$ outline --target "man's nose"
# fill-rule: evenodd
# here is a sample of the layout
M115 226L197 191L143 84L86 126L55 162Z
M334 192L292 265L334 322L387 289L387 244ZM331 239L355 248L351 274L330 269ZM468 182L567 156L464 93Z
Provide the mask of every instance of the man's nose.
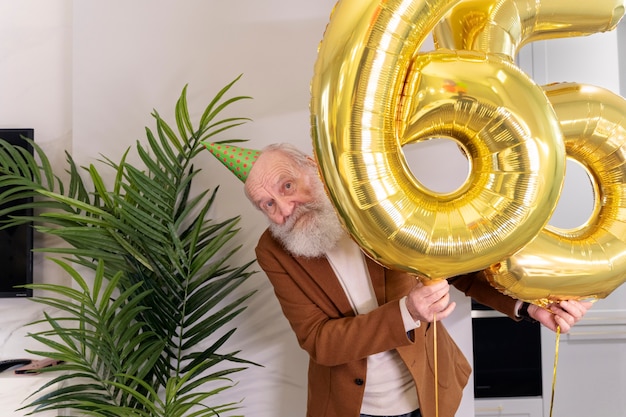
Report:
M282 198L276 199L276 205L277 203L278 210L283 219L283 221L292 214L295 208L295 203L292 199L287 197L288 198Z

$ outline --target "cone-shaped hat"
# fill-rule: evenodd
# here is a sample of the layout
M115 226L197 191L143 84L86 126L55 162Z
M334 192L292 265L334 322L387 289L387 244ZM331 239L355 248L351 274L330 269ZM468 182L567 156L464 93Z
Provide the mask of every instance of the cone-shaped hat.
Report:
M251 149L243 148L232 145L223 144L212 142L202 142L209 151L217 158L233 173L243 182L245 182L252 166L260 154L260 151Z

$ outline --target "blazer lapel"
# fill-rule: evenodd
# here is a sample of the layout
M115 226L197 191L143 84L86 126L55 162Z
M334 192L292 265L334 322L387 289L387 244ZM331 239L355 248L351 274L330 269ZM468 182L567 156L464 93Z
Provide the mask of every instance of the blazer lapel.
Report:
M295 260L306 270L309 275L311 280L317 284L341 313L345 316L354 316L355 314L343 289L329 262L325 257L321 258L313 258L295 257Z
M296 261L307 271L312 281L314 281L330 299L340 312L345 316L354 316L354 312L346 295L345 292L333 270L329 262L326 258L313 258L295 257ZM363 255L366 265L379 306L386 302L385 285L385 268L364 254Z
M377 300L379 306L383 305L386 301L385 286L385 268L372 259L368 255L363 254L373 287Z

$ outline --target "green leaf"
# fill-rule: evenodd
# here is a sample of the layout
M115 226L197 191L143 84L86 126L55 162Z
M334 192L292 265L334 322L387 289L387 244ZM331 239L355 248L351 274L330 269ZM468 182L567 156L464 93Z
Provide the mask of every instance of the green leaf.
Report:
M63 361L54 377L30 397L23 409L31 413L67 409L79 415L124 417L128 416L171 417L222 416L238 408L240 404L220 401L222 391L237 388L230 377L254 364L239 357L240 351L229 348L234 332L233 319L245 309L252 291L243 291L241 286L254 272L248 271L254 260L241 262L237 238L239 217L215 221L209 216L219 190L198 190L193 181L205 174L194 167L193 158L204 155L202 139L232 144L243 140L224 135L249 119L242 117L221 117L224 111L249 96L228 96L240 76L219 90L203 110L195 129L187 99L187 85L183 89L174 109L175 126L153 110L155 128L145 128L146 139L125 150L119 160L104 156L95 164L80 168L66 151L66 173L58 175L40 147L33 143L36 157L0 143L0 188L0 199L11 202L26 196L34 199L20 207L34 209L33 216L10 216L2 226L33 222L36 233L59 237L66 245L35 249L40 252L57 255L53 260L71 280L71 285L38 283L27 286L46 295L34 297L33 301L49 307L43 318L33 323L45 329L28 334L41 348L30 353ZM208 340L213 341L208 349L198 350ZM2 208L0 214L11 214L11 209ZM138 158L131 158L131 150L136 150ZM106 185L111 178L115 181L110 189ZM62 181L69 174L69 187Z

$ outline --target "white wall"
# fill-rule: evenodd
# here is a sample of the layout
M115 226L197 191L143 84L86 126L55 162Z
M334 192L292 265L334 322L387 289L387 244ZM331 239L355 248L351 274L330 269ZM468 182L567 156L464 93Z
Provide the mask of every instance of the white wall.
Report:
M35 139L44 149L53 163L62 164L65 150L72 150L72 117L71 94L72 79L71 42L72 38L71 15L71 2L67 0L30 0L15 2L2 0L0 4L0 127L29 127L35 129ZM0 359L23 357L25 347L36 347L24 335L33 328L24 329L22 324L33 321L41 315L42 308L26 299L1 299L0 304ZM36 281L67 282L67 277L57 269L55 264L45 260L39 253L34 255L34 272ZM39 238L36 242L37 246L57 244L53 240L43 241Z
M144 126L154 127L150 113L154 109L172 123L174 105L185 84L189 84L188 95L192 117L195 121L216 92L240 74L244 74L232 93L251 96L253 100L236 105L230 113L254 119L233 133L250 141L247 147L260 148L275 141L287 141L311 150L309 131L309 87L317 48L333 5L333 0L313 2L277 0L271 2L254 0L218 1L194 0L182 2L139 0L134 2L120 1L74 2L73 76L74 155L79 160L93 160L99 153L114 156L144 137ZM263 365L235 376L239 386L224 395L226 399L237 401L245 398L243 412L246 416L267 417L304 415L306 400L306 377L307 357L298 346L263 274L259 272L241 289L242 293L254 288L257 292L242 316L230 344L242 349L241 356ZM254 260L254 245L267 224L260 213L253 209L243 195L241 183L207 152L205 160L196 160L206 173L198 178L197 186L212 189L219 185L220 189L213 216L218 220L240 214L242 231L238 239L243 245L240 255L243 260Z
M66 149L81 163L94 163L101 153L116 160L124 150L144 138L144 126L153 127L150 111L155 110L172 122L173 107L184 85L189 84L188 94L192 115L197 115L220 88L242 73L233 93L252 96L253 100L236 105L233 114L253 118L252 122L238 129L239 136L250 140L249 147L260 148L275 141L288 141L310 150L309 87L317 49L335 1L273 0L185 0L84 1L58 0L0 0L0 127L26 126L35 128L37 140L60 165ZM306 356L298 347L263 274L258 272L242 290L257 289L231 343L242 350L242 356L264 365L238 375L239 386L227 395L226 401L244 399L242 414L252 417L304 416L306 392ZM221 187L213 216L218 219L241 213L241 257L247 260L254 257L253 248L266 223L260 214L250 207L241 190L241 183L208 155L197 162L207 171L198 179L202 188ZM1 300L0 305L0 359L24 355L23 348L32 347L21 326L41 313L27 300ZM456 316L447 322L460 345L471 359L471 338L468 300L457 296L459 304ZM63 275L37 257L36 280L64 280ZM458 417L473 417L473 403L470 384ZM608 67L603 66L598 78L604 78Z

